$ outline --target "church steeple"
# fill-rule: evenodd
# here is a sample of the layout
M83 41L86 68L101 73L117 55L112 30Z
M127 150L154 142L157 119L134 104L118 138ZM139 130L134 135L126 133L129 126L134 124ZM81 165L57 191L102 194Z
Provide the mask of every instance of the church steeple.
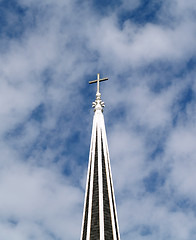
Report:
M92 130L91 143L89 157L89 162L86 187L85 200L84 206L82 227L81 234L81 240L120 240L120 236L117 216L115 200L112 177L108 147L103 112L104 102L102 102L101 97L99 90L99 85L100 81L108 80L108 78L100 79L99 74L97 76L97 80L91 81L88 83L93 83L97 82L97 88L96 99L93 103L94 113L93 125Z

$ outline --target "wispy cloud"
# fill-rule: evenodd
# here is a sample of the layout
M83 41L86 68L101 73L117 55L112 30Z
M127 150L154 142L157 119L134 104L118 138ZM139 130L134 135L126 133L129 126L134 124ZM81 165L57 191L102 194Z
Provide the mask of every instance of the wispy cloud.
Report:
M154 239L191 240L195 238L195 227L196 196L194 187L196 166L195 133L196 114L195 107L196 32L195 17L195 1L127 1L123 3L116 1L107 4L101 1L57 1L51 0L41 1L1 1L0 3L0 154L0 238L13 240L42 239L78 239L80 235L85 182L93 112L90 108L95 96L95 86L88 86L88 80L93 80L98 72L109 77L109 81L101 86L101 92L106 103L105 116L120 226L122 239Z

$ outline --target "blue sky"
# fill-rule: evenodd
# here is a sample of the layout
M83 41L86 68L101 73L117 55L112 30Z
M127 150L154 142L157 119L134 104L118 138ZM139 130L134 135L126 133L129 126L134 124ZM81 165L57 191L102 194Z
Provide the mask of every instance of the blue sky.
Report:
M110 80L101 84L102 99L107 104L104 112L109 146L121 236L122 240L196 240L196 192L195 188L196 156L196 83L195 79L196 65L196 6L194 0L148 0L107 1L51 0L40 1L36 0L0 0L0 182L0 240L79 240L82 220L83 203L93 114L91 103L95 98L96 86L88 85L88 81L95 79L98 72Z

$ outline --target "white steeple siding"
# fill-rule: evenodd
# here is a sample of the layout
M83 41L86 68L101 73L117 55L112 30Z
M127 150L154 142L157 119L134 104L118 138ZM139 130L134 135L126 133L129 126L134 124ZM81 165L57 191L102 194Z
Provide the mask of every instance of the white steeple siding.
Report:
M117 216L115 200L112 177L108 147L104 120L103 111L104 104L101 100L101 95L99 92L99 81L107 80L106 78L102 79L99 79L99 73L97 82L98 84L95 103L93 101L94 113L95 111L93 122L91 141L90 151L89 156L89 164L88 168L86 188L84 208L81 235L81 240L120 240L120 236Z

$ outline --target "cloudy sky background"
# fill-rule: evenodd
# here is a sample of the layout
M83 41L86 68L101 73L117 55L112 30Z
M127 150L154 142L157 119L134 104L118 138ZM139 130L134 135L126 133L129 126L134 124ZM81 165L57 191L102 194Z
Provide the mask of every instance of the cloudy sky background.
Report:
M196 61L196 5L194 0L125 0L100 1L60 0L0 0L0 240L77 240L80 236L85 186L93 113L91 103L95 98L96 86L88 85L88 81L95 79L98 72L104 77L109 77L109 81L101 84L102 99L107 103L104 112L110 152L121 237L124 240L196 240L196 191L195 187L196 177L196 83L195 79Z

